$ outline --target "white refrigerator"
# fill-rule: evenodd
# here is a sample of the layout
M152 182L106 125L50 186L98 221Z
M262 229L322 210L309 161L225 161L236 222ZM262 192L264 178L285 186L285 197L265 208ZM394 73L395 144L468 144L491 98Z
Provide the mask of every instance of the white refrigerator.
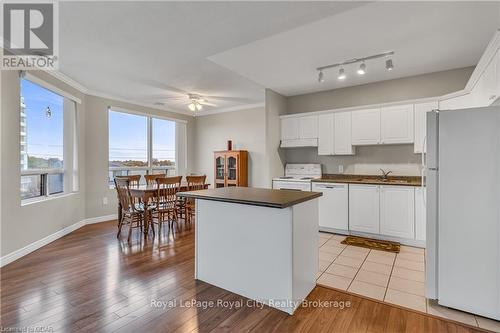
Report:
M437 300L441 305L500 320L500 106L460 110L432 111L427 114L427 133L426 144L427 152L424 162L427 219L426 280L426 297Z

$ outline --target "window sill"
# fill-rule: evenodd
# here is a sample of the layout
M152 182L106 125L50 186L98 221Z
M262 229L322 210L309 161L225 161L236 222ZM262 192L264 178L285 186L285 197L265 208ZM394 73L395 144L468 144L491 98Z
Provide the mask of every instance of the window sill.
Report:
M21 201L21 207L39 203L55 200L64 198L79 194L79 192L68 192L70 193L65 193L57 194L46 197L38 197L22 200Z

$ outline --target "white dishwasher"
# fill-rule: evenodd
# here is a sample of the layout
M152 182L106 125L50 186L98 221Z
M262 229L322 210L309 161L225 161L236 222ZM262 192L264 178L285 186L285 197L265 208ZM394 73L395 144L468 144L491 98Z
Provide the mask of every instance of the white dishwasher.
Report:
M319 199L319 229L322 231L326 231L347 234L349 233L348 210L348 184L338 183L334 183L312 182L312 191L324 193Z

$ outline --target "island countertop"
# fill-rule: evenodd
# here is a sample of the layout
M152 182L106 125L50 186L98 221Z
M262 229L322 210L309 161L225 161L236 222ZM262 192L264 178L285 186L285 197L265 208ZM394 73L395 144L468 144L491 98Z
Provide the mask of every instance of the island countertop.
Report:
M177 193L177 196L182 197L218 201L275 208L285 208L322 196L322 193L318 192L312 192L288 190L277 190L260 188L238 187L226 187L222 188L209 189Z

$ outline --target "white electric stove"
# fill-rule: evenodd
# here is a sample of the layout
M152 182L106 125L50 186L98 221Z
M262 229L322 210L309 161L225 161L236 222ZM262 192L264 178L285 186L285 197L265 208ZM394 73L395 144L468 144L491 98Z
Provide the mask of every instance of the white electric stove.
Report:
M272 185L273 189L286 189L290 190L311 191L311 180L321 178L322 174L321 168L321 164L286 164L284 174L285 175L281 177L273 178Z

